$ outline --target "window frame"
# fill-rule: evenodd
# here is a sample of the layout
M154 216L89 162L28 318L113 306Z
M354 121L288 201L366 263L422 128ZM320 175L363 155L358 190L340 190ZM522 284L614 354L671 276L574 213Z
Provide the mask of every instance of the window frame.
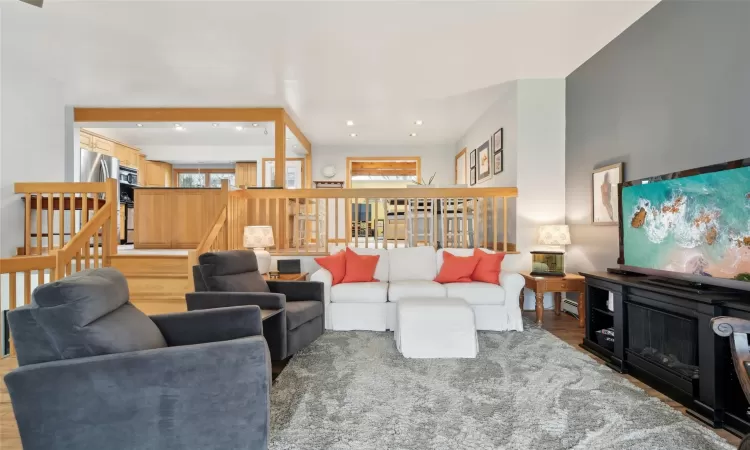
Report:
M232 174L236 177L236 173L235 168L180 168L176 169L173 169L173 186L180 189L179 182L179 178L180 174L204 174L204 186L201 188L211 188L210 183L210 175L215 173L226 174Z

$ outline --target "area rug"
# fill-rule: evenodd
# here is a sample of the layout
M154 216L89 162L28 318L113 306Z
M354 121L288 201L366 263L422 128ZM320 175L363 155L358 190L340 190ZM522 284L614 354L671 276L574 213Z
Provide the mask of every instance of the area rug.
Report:
M486 449L727 449L734 448L710 430L689 419L546 331L533 325L523 332L479 332L479 357L475 359L427 360L405 359L398 353L391 332L328 332L292 359L272 388L272 404L270 449L390 449L429 450Z

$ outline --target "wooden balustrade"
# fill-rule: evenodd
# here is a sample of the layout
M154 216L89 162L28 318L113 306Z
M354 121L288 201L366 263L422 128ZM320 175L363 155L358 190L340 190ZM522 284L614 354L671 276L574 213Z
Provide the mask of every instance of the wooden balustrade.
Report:
M107 201L111 199L112 215L116 214L117 204L117 180L111 179L105 182L45 183L15 183L14 187L15 193L22 194L25 208L24 246L17 253L28 256L50 254L52 250L61 249L76 236L96 212L104 206ZM112 239L110 251L116 253L117 239ZM117 222L112 220L110 232L116 235Z
M328 253L335 246L351 245L356 247L385 248L430 245L435 247L490 248L507 252L515 252L514 238L515 230L511 228L517 193L517 188L425 188L395 189L338 189L266 190L254 189L229 192L227 211L227 248L232 249L242 248L243 228L248 225L272 225L277 253Z

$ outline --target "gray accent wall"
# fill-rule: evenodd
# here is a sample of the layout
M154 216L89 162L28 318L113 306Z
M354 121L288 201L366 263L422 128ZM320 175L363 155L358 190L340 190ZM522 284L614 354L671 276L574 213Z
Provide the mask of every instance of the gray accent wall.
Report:
M568 247L567 266L569 271L603 269L616 266L619 243L617 226L591 226L591 173L592 169L623 161L625 181L743 158L750 157L750 1L695 1L664 0L570 75L566 79L566 220L571 228L572 245Z

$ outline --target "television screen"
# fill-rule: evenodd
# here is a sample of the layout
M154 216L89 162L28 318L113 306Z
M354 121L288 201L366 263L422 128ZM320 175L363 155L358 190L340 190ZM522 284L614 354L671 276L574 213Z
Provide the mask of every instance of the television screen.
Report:
M622 263L627 267L647 269L687 275L690 280L706 282L705 276L717 281L724 280L750 282L750 168L745 160L726 170L708 171L712 168L689 171L689 176L678 175L660 177L669 179L646 180L624 183L621 192L622 232ZM708 284L735 285L735 283L713 283L708 280Z

